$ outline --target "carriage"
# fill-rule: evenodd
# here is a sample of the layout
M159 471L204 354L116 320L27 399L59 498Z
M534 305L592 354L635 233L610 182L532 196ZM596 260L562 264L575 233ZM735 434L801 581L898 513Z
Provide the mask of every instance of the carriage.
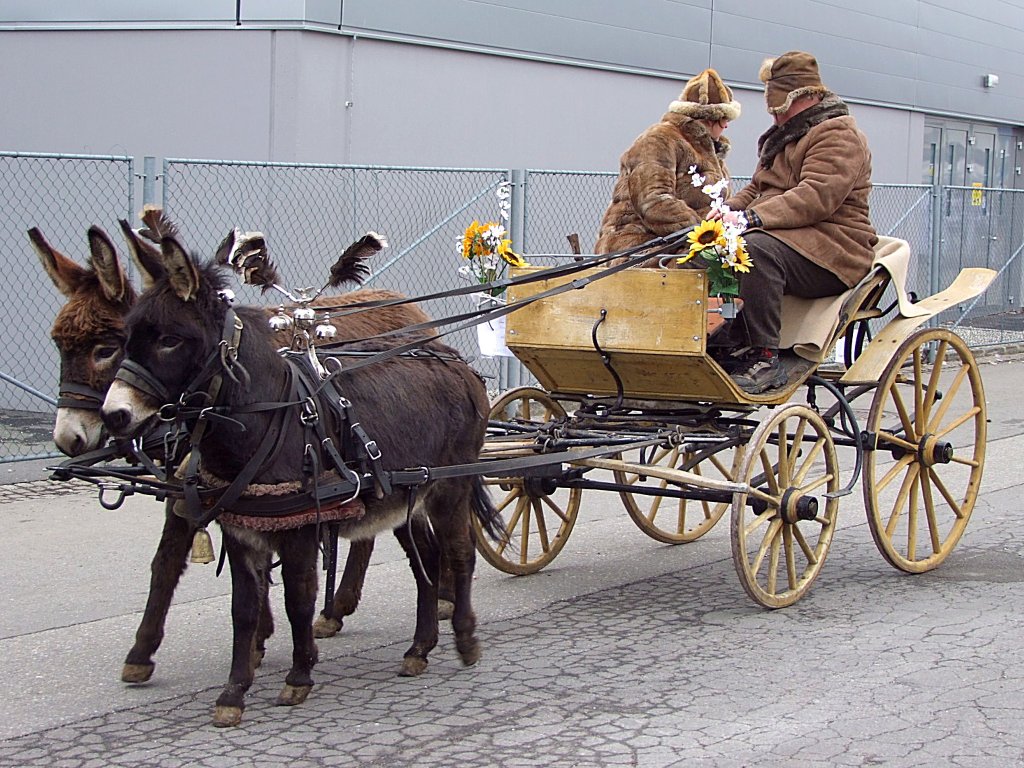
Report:
M822 568L836 529L839 504L862 476L863 499L872 536L883 557L897 569L915 574L937 567L955 547L969 521L983 473L986 437L986 402L978 365L966 343L955 332L925 323L941 311L981 293L994 277L992 270L967 268L942 292L915 302L903 287L911 250L904 241L881 238L872 271L844 296L813 300L784 297L782 340L787 386L754 396L740 390L709 353L708 342L729 320L729 304L708 296L704 271L648 268L627 270L579 289L559 292L557 288L599 270L554 277L509 288L512 311L507 317L506 345L541 384L504 391L493 401L484 458L503 461L501 472L489 472L487 480L507 523L508 542L495 544L478 534L478 552L495 567L510 574L531 574L547 566L563 548L577 520L585 489L617 492L628 515L644 533L661 542L680 545L703 537L730 509L732 558L741 584L753 600L769 609L790 605L805 595ZM543 271L528 267L517 272L519 278Z

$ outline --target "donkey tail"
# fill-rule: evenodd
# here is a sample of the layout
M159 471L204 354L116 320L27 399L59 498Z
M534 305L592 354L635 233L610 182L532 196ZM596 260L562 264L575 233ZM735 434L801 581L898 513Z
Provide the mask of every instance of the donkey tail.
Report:
M507 536L503 519L493 502L481 475L476 475L473 479L473 511L481 525L482 530L494 541L500 543L507 543Z

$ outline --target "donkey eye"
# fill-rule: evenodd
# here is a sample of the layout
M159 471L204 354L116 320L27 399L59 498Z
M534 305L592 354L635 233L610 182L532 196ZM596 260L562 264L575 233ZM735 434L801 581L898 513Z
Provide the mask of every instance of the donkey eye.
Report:
M160 347L162 351L172 351L178 348L183 343L183 339L181 337L171 334L164 334L159 336L157 343L158 347Z
M119 345L102 344L96 346L93 350L93 358L94 364L98 365L111 364L120 354L122 349Z

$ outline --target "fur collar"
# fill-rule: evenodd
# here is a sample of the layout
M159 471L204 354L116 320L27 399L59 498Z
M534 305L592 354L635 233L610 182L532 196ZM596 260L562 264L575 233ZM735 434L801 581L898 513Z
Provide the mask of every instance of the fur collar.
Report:
M789 143L799 140L813 127L827 120L850 114L847 106L836 94L829 92L819 104L801 112L780 126L773 126L758 139L758 147L760 155L759 166L766 168L770 167L774 159Z

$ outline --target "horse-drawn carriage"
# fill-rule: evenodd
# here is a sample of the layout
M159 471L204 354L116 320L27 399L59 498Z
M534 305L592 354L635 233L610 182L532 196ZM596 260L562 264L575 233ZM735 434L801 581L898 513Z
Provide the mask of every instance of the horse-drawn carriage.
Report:
M951 330L921 326L937 313L982 292L994 275L989 269L965 269L945 291L914 303L903 289L910 248L902 241L882 238L871 274L842 297L810 301L786 297L782 323L788 385L756 396L742 391L708 352L708 339L722 323L722 308L707 296L703 270L635 269L531 303L529 299L582 276L577 273L510 288L510 304L529 303L508 315L507 345L542 385L506 391L493 402L485 457L550 456L551 462L488 478L506 518L509 542L494 544L478 535L478 550L493 566L512 574L530 574L549 564L563 547L577 519L584 489L615 490L638 528L659 541L676 544L700 539L731 508L732 557L741 583L752 598L767 608L790 605L806 593L821 569L835 533L840 498L851 493L861 473L867 519L878 549L893 566L908 572L928 571L943 561L962 536L977 497L985 456L986 406L979 368L966 343ZM856 406L869 398L866 414ZM844 471L839 457L852 462Z
M56 477L92 480L109 508L136 491L167 501L167 524L154 562L150 602L122 676L128 682L146 681L189 538L218 517L231 564L235 637L231 676L218 702L216 724L236 725L267 628L263 615L271 550L281 555L285 597L293 633L293 667L278 701L299 704L312 686L316 548L330 565L323 618L339 621L355 608L375 532L394 528L412 563L418 591L416 635L401 669L419 675L437 639L438 577L443 557L453 572L454 625L458 652L467 665L479 658L470 598L473 542L486 560L506 573L525 574L544 568L562 549L576 521L585 489L616 491L639 528L659 541L676 544L701 538L731 508L732 555L742 584L753 600L769 608L790 605L806 593L822 567L835 532L839 502L862 478L870 531L886 560L910 573L935 568L957 544L973 510L984 465L986 408L979 368L965 342L948 329L921 326L939 312L983 291L995 273L968 268L943 292L913 303L902 289L909 249L901 241L884 240L871 273L847 295L815 304L792 303L784 310L787 386L756 396L743 392L708 353L708 338L727 313L710 301L703 271L629 268L659 251L672 252L684 231L619 256L591 256L548 269L524 268L500 286L510 288L507 305L455 317L417 322L421 312L376 317L373 338L361 338L346 318L401 307L425 299L385 295L331 302L300 291L290 309L237 308L218 267L229 265L256 284L271 285L276 276L261 236L229 235L213 263L201 264L167 231L155 249L122 221L123 232L151 287L137 300L105 234L90 229L93 275L75 267L34 232L31 237L50 276L71 299L53 334L62 350L62 405L90 427L59 427L80 455L57 467ZM484 385L460 356L433 338L436 327L463 328L507 314L507 344L542 384L501 393L488 407ZM332 593L338 533L362 543L349 600ZM89 301L100 302L107 319L98 358L73 321ZM157 421L169 424L156 457L141 435ZM91 452L101 434L96 411L122 441ZM332 285L357 267L341 268L351 247L332 270ZM379 249L379 238L366 236L353 253ZM839 456L853 461L845 479ZM866 415L856 404L870 395ZM293 343L278 350L283 332Z

